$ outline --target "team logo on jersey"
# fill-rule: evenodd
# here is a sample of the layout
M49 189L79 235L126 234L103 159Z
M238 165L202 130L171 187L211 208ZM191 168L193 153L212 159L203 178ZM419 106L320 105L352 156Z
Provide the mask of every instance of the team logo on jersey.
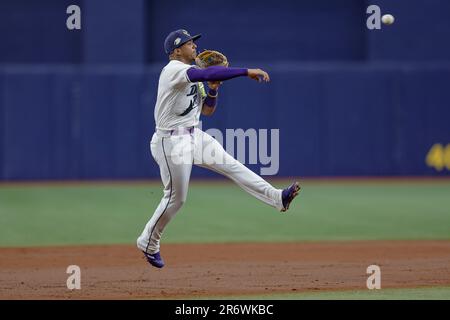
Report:
M181 43L181 38L176 38L174 42L175 45L179 45L180 41Z
M194 109L197 107L198 103L198 94L197 96L198 89L196 84L195 84L190 87L190 91L187 95L187 97L193 96L194 97L190 100L190 104L189 105L179 116L184 116L188 114Z

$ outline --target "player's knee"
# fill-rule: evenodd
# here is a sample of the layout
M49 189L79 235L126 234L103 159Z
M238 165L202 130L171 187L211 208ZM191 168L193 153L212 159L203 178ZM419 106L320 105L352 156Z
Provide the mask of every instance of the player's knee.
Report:
M179 209L183 206L186 200L185 198L180 198L178 199L174 199L173 203L172 201L172 206L178 210Z
M181 206L186 202L188 190L186 189L182 189L184 190L179 190L181 191L177 193L176 200L180 206Z

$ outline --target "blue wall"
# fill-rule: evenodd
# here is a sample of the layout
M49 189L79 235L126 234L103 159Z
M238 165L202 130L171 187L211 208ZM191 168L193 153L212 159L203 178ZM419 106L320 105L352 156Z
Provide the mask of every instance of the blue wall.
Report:
M433 143L450 141L449 119L450 115L450 92L447 88L450 81L450 66L436 68L432 66L419 68L409 65L398 65L382 69L369 65L363 66L343 64L324 68L299 65L286 68L276 64L267 66L273 81L268 85L260 85L244 78L225 83L222 89L219 108L212 118L204 118L204 129L212 127L224 130L228 128L280 128L280 175L413 175L433 174L433 169L427 168L424 161L426 154ZM74 67L35 67L31 72L29 68L11 67L2 69L0 87L2 94L0 106L2 146L1 179L76 178L125 178L158 176L158 171L149 154L148 143L154 128L153 112L159 67L142 68L103 68L78 70ZM209 174L201 170L200 175Z
M361 27L365 24L364 2L360 0L310 0L302 1L294 0L288 1L228 0L218 5L207 5L201 0L184 1L180 0L170 0L166 1L149 1L149 15L148 39L152 39L149 44L148 59L152 61L165 59L162 47L165 37L170 31L181 28L189 29L193 33L202 33L204 37L199 45L199 49L220 48L234 60L248 59L252 61L293 60L357 60L365 58L365 29Z
M263 1L257 0L227 0L218 7L206 5L202 0L167 0L161 1L147 0L1 0L0 5L0 63L89 63L98 64L159 62L164 60L163 43L165 36L171 31L178 28L187 28L193 33L200 33L204 35L199 48L219 48L231 57L233 62L245 60L266 62L276 60L327 61L402 60L415 61L450 60L450 18L450 2L446 0L293 0ZM366 9L369 4L378 4L384 13L393 13L397 19L394 26L371 32L366 29ZM82 31L70 31L65 28L67 15L65 11L69 4L79 4L82 14Z
M71 4L80 4L80 0L45 0L41 1L19 0L2 0L0 3L0 63L79 63L83 60L82 53L82 32L69 32L66 27L66 8Z
M449 169L438 172L425 165L425 156L434 143L450 144L450 40L450 2L442 0L363 1L359 0L249 1L230 0L219 8L205 5L203 1L95 0L91 1L41 0L5 0L0 2L0 180L33 179L143 178L158 177L159 171L149 153L149 141L154 129L153 113L159 72L167 60L162 50L162 43L167 33L179 27L203 34L198 47L219 49L228 55L233 66L261 67L271 72L271 84L261 85L246 79L236 79L223 84L218 109L212 118L204 118L204 128L280 128L280 176L405 175L449 175ZM396 15L395 25L374 31L367 31L365 7L369 4L379 4L384 12ZM77 3L82 9L82 30L70 31L65 28L66 6ZM194 170L194 176L216 175L204 170Z
M398 1L386 0L366 1L371 4L377 4L381 7L383 12L390 13L396 17L395 23L392 27L384 28L375 32L367 32L368 39L367 44L367 56L369 60L390 61L395 60L424 62L429 61L450 61L450 2L446 0L404 0Z

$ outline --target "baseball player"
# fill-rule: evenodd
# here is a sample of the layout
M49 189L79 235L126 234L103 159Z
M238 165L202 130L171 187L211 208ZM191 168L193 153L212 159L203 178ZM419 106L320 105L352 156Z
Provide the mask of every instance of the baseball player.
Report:
M192 165L195 164L217 172L231 179L243 189L258 199L282 212L287 210L293 199L298 195L300 187L297 181L283 190L274 187L227 153L218 141L198 128L200 114L211 115L217 106L218 88L221 82L237 77L247 77L260 82L267 82L271 79L266 72L260 69L232 68L221 66L215 66L203 69L192 65L197 55L195 42L201 35L192 36L185 30L177 30L170 33L165 40L164 47L170 61L162 70L159 80L157 98L154 114L156 125L156 130L150 143L151 153L159 167L164 190L163 196L153 215L137 240L137 247L142 250L147 260L153 267L161 268L165 265L160 253L160 240L164 229L186 201ZM215 154L214 160L221 159L224 161L212 161L204 157L205 148ZM204 90L202 82L208 82L208 91Z

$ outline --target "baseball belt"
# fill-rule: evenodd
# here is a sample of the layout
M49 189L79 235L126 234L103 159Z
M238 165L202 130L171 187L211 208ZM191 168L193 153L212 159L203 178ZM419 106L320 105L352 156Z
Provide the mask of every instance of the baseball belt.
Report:
M176 136L180 135L191 134L194 132L195 128L195 126L190 126L192 127L179 127L174 129L168 130L161 129L157 129L157 133L163 136Z

